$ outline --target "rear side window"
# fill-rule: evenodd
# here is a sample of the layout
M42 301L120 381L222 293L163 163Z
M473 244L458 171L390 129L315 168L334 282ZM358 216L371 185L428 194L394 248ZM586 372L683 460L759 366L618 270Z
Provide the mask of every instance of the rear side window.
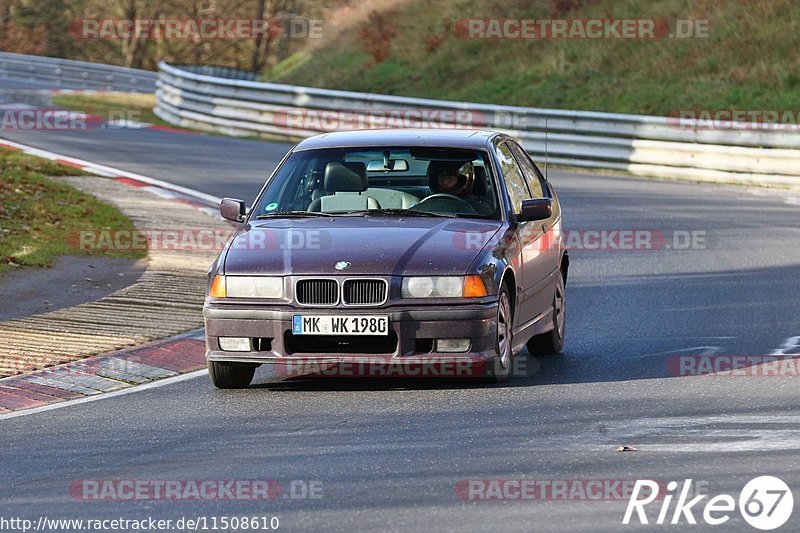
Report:
M508 143L516 159L520 166L526 182L533 198L541 198L547 196L547 187L541 174L521 147L514 143Z
M510 200L515 213L520 213L523 200L531 197L528 189L525 183L522 172L506 143L502 143L497 147L496 152L501 168Z

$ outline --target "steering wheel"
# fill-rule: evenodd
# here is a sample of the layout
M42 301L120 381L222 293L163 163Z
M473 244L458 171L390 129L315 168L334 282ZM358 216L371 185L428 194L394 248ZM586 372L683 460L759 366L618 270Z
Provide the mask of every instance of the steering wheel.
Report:
M417 210L421 210L420 207L425 207L431 211L433 206L424 205L429 204L444 206L455 206L457 210L456 212L463 212L462 208L465 208L467 213L476 213L475 209L464 199L458 196L446 193L438 193L426 197L414 206L411 208Z

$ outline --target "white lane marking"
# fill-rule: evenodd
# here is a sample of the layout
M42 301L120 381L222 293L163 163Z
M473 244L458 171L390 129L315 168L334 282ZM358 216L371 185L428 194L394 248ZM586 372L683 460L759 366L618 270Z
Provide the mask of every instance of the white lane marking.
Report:
M794 336L796 337L791 337L785 340L781 347L773 351L772 351L770 355L800 355L800 336Z
M165 181L107 166L40 149L0 138L0 146L15 148L29 154L52 160L61 160L105 177L125 177L189 196L214 205L218 205L222 199L190 188L169 183Z
M672 452L729 452L780 450L791 450L800 448L800 419L795 415L726 415L720 416L645 418L641 419L626 420L623 425L617 426L612 422L604 424L603 443L576 445L577 448L607 449L611 446L621 444L631 444L643 451ZM776 425L785 425L785 428L775 428ZM740 427L747 424L755 427Z
M674 336L649 336L648 338L652 340L665 340L688 339L692 340L713 339L736 339L736 336L694 336L696 335L684 336L676 335Z
M666 355L678 355L682 353L688 353L692 355L705 356L717 354L721 352L722 348L719 346L698 346L677 350L673 350L651 353L635 357L627 358L631 360L636 359L641 359Z
M796 196L796 188L780 192L761 189L756 189L748 189L749 194L754 196L772 198L779 194L784 195L784 194L788 195L783 198L785 203L791 205L800 205L800 196ZM746 197L741 197L741 199L746 199Z
M200 377L207 374L207 370L203 369L189 373L159 380L140 385L133 386L108 393L65 401L29 409L3 414L0 415L0 420L3 420L26 416L80 404L92 402L156 388Z

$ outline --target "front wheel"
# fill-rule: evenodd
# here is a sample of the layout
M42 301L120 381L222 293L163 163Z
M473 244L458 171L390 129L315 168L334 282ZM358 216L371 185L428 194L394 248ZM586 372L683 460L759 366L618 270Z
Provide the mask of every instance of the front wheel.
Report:
M499 383L505 381L509 375L513 357L512 338L512 324L513 312L508 287L503 284L498 300L496 346L497 355L493 362L491 370L491 377L494 382Z
M257 365L239 363L208 361L208 371L214 386L220 389L236 389L245 388L249 386L253 378Z
M535 356L557 354L562 350L564 343L566 311L565 286L563 272L559 269L553 300L553 330L543 334L532 337L526 345L530 353Z

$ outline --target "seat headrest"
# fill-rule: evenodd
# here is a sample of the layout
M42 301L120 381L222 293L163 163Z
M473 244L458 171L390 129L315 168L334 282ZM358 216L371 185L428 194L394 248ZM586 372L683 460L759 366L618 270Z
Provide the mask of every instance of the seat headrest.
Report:
M363 192L367 190L368 186L368 181L366 169L366 164L362 162L331 162L326 165L324 177L324 187L327 192Z
M478 196L486 196L488 188L487 176L485 168L480 166L474 166L475 180L472 192L473 195Z

